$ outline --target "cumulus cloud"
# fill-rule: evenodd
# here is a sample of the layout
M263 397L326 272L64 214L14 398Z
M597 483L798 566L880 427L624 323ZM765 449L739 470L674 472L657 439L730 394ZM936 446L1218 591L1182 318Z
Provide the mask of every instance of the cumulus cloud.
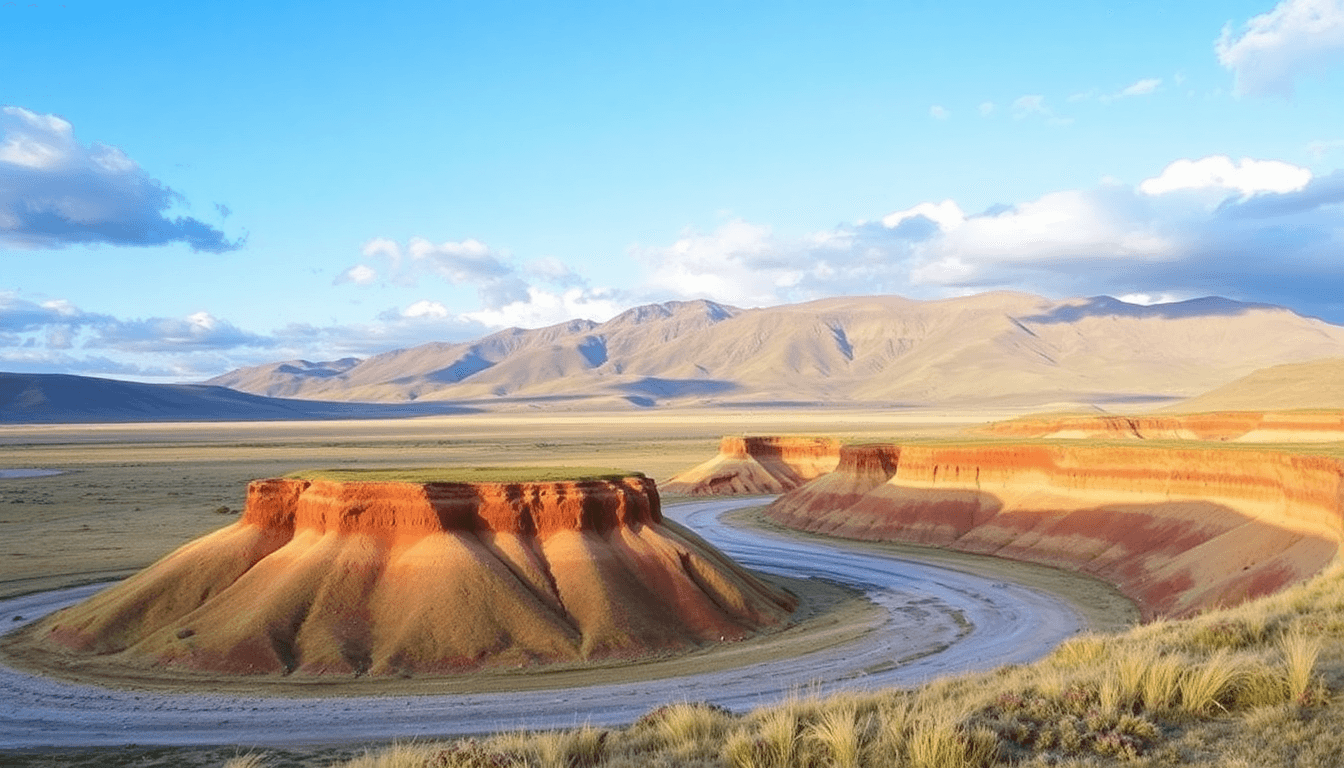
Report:
M180 241L199 251L221 252L239 248L242 241L227 239L222 232L192 217L168 217L167 212L183 201L182 196L149 176L120 149L102 144L83 145L76 139L72 124L54 115L39 114L20 107L0 107L0 244L25 248L55 248L75 244L101 243L122 246L155 246Z
M0 293L0 346L46 347L63 349L80 348L105 348L138 352L161 352L234 349L242 347L269 348L275 346L274 341L262 335L243 331L233 324L203 311L181 318L122 319L105 314L86 312L66 300L33 301L10 290Z
M949 118L951 113L944 107L940 105L934 105L929 108L930 116L939 120L945 120Z
M1134 186L1109 181L1094 188L1052 192L1033 199L968 215L954 200L921 203L870 222L859 222L801 238L783 239L749 222L733 221L708 234L688 233L671 246L636 250L648 269L646 292L708 298L744 306L759 306L839 294L891 293L928 298L1001 288L1033 291L1058 296L1101 294L1183 298L1214 293L1237 299L1285 304L1338 322L1344 319L1344 265L1337 257L1344 245L1344 172L1313 178L1307 170L1278 162L1218 157L1179 161Z
M463 317L490 328L521 327L533 328L551 325L574 319L585 319L600 322L610 319L628 306L615 293L593 292L576 288L560 292L548 291L529 286L526 297L495 308L465 313Z
M1158 195L1180 190L1202 190L1237 191L1244 197L1264 192L1271 192L1280 194L1302 190L1312 179L1311 170L1279 161L1265 161L1246 158L1235 164L1227 156L1213 156L1195 160L1181 159L1170 164L1159 176L1145 180L1138 188L1145 194Z
M97 328L97 335L87 343L90 348L106 347L125 351L146 352L173 352L203 350L224 350L242 347L269 348L276 346L274 340L265 336L244 331L229 322L215 317L207 312L201 311L182 318L152 318L141 320L124 320L101 324Z
M0 291L0 367L11 371L76 373L177 380L203 378L236 367L238 359L257 363L286 346L279 337L248 332L203 310L181 318L125 319L84 310L63 299L40 300L25 297L13 291Z
M475 310L455 312L438 300L427 298L416 302L403 309L384 312L379 318L382 322L403 323L430 319L455 323L457 327L492 329L507 327L538 327L576 318L607 319L626 307L617 305L612 291L590 288L586 280L557 257L543 256L519 267L506 255L475 239L435 243L423 238L412 238L404 245L388 238L375 238L362 246L363 257L385 261L390 279L403 285L418 285L423 278L435 277L453 285L474 285L481 305ZM346 270L336 281L366 285L374 282L379 272L361 263Z
M1344 59L1344 0L1283 0L1269 12L1251 18L1237 35L1231 25L1225 26L1215 48L1220 63L1234 74L1235 92L1240 95L1292 95L1295 78L1303 74L1323 72L1327 67Z
M526 294L526 287L517 276L515 268L507 262L507 257L475 239L434 243L424 238L414 237L404 245L387 238L375 238L365 243L361 250L363 257L385 261L388 278L395 283L412 287L427 277L435 277L454 285L475 285L482 301L490 308L517 300ZM334 282L369 286L379 277L379 271L365 264L357 264L343 271Z

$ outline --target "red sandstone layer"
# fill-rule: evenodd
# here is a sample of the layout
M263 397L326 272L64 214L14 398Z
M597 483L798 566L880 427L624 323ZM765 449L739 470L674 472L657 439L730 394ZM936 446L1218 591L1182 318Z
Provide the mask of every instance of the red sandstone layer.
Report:
M897 459L889 478L883 482L873 463L845 462L834 472L781 497L767 509L767 515L782 524L803 530L858 539L903 541L1040 563L1091 574L1112 583L1137 603L1146 617L1179 616L1273 592L1314 575L1338 556L1344 535L1344 464L1332 458L1259 451L1179 450L1051 444L959 447L916 445L887 448L882 456ZM878 449L862 448L869 457Z
M120 663L249 674L436 674L483 668L637 656L689 649L725 639L739 639L788 620L794 599L765 585L690 532L663 521L653 481L634 477L622 480L538 483L414 483L263 480L250 484L246 509L239 522L184 546L136 576L40 623L39 640L69 651L107 656Z
M748 437L725 436L721 441L719 452L714 458L676 476L662 486L665 493L684 495L754 495L783 493L835 469L839 460L840 443L836 440L823 438L752 436Z
M1049 418L1028 418L996 423L987 428L991 434L1018 437L1125 439L1210 440L1252 442L1344 441L1344 412L1248 412L1221 412L1166 416L1088 416Z

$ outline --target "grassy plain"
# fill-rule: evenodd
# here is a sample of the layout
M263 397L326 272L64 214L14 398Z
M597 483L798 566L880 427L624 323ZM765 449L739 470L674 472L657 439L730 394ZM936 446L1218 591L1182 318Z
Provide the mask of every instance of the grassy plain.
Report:
M472 415L377 421L18 426L0 426L0 469L49 469L63 474L41 477L0 478L0 598L131 574L184 543L225 524L242 508L248 481L320 468L326 470L499 467L612 467L663 480L714 455L722 434L819 434L872 442L923 435L954 434L967 424L993 418L993 414L963 418L928 414L834 410L762 411L680 411L667 413L531 414Z

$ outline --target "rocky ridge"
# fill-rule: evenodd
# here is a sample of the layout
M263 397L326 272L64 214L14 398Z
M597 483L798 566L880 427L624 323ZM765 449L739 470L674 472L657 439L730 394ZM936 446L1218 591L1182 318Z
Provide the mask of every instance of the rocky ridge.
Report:
M1344 532L1344 462L1334 458L1258 450L1179 449L1056 444L855 446L844 448L838 469L780 497L765 510L768 518L791 528L856 539L906 542L1034 562L1087 573L1112 583L1137 603L1145 617L1183 616L1276 591L1313 575L1339 558Z
M695 496L716 495L758 495L783 493L835 469L840 459L840 441L827 438L762 436L725 436L715 457L671 478L663 487L664 493Z

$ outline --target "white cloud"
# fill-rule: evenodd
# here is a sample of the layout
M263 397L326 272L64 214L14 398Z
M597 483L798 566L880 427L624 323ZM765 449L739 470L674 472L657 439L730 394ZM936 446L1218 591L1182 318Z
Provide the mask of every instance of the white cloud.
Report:
M619 302L612 296L576 288L557 293L529 287L526 299L511 302L500 307L465 313L461 316L490 328L522 327L533 328L551 325L574 319L585 319L601 322L612 318L627 307L626 303Z
M379 258L387 261L389 278L400 285L415 286L424 277L436 277L453 285L474 284L485 307L495 308L525 298L527 286L505 255L474 239L436 243L422 237L412 237L404 246L389 238L374 238L364 244L360 252L367 258ZM373 284L378 271L361 263L347 269L336 278L335 283ZM561 263L559 268L568 269Z
M969 215L954 200L919 203L871 222L859 222L793 239L776 238L769 229L737 219L710 233L688 233L669 247L637 249L648 273L643 296L703 297L741 306L762 306L834 295L888 293L929 298L1000 288L1031 291L1057 296L1119 294L1136 300L1219 294L1238 299L1284 304L1344 322L1344 261L1344 171L1315 178L1287 162L1203 159L1178 161L1139 186L1108 182L1091 189L1062 190Z
M1225 27L1215 47L1219 62L1234 73L1235 92L1240 95L1292 95L1294 79L1305 73L1320 73L1328 66L1344 58L1344 0L1283 0L1269 12L1250 18L1239 36L1234 36L1231 24Z
M241 241L229 241L220 231L191 217L168 218L167 212L183 200L180 195L144 173L122 150L97 143L86 147L76 140L72 124L56 116L39 114L17 106L0 107L0 244L24 248L55 248L80 243L101 243L123 246L153 246L182 241L194 250L220 252L240 248Z
M1160 87L1162 80L1158 78L1151 78L1147 79L1142 79L1123 89L1116 95L1121 98L1148 95L1154 92Z
M358 285L370 285L375 281L378 275L377 271L363 264L357 264L342 272L332 283L337 284L352 283Z
M986 101L979 104L978 111L981 116L987 116L993 113L996 107L994 103L990 101Z
M1149 195L1160 195L1180 190L1235 190L1245 197L1266 191L1281 194L1301 190L1312 180L1311 170L1279 161L1243 158L1237 165L1227 156L1211 156L1196 160L1180 159L1168 165L1159 176L1145 180L1139 186L1140 191Z
M118 320L97 325L95 335L85 343L90 348L111 348L125 351L166 353L203 350L227 350L246 347L265 349L275 347L274 340L266 336L245 331L228 322L203 311L181 318L151 318L140 320Z
M883 217L881 221L888 228L896 228L906 221L918 217L922 217L936 224L946 232L958 228L965 220L966 216L960 207L955 201L949 199L938 203L921 203L911 208L889 214Z
M578 287L587 286L586 281L561 260L552 256L545 256L526 263L525 270L528 274L540 280L562 288Z
M1172 303L1186 300L1197 297L1186 293L1171 293L1135 293L1122 295L1114 298L1127 303L1144 306Z
M786 282L793 279L788 265L781 263L773 266L759 262L762 258L779 260L785 245L774 241L769 227L753 225L739 219L732 219L708 235L688 232L670 246L661 248L635 249L634 255L648 267L650 272L646 284L651 290L683 297L714 297L726 303L750 306L761 304L776 303L781 280Z
M1101 97L1101 101L1108 102L1128 98L1150 95L1158 90L1162 83L1161 78L1149 78L1139 80L1115 93L1108 96Z
M930 116L939 120L945 120L949 118L951 113L947 109L940 105L934 105L929 108Z
M440 319L450 317L452 313L440 302L428 300L421 300L414 303L408 307L402 312L402 316L408 318L436 318Z

